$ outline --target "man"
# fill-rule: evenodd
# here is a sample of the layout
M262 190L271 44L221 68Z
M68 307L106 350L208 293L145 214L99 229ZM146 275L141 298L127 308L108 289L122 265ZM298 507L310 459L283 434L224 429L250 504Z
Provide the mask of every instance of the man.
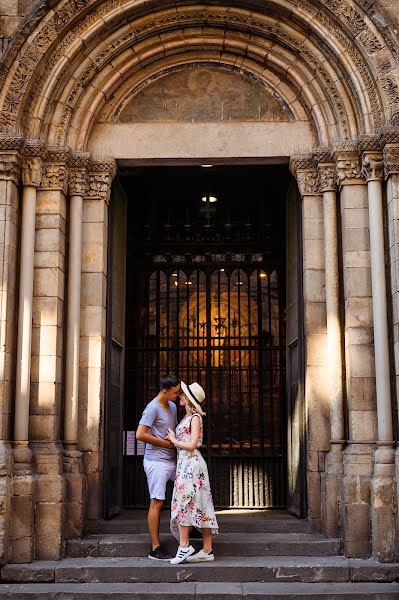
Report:
M168 374L160 379L160 390L158 394L146 407L140 420L136 434L138 440L145 442L144 467L147 479L150 497L150 505L148 515L148 523L151 542L151 548L148 557L155 560L169 560L173 558L165 552L160 543L159 531L160 521L160 514L165 498L166 485L169 479L174 481L176 469L176 451L173 445L167 438L168 427L175 430L177 421L177 409L174 403L181 393L180 383L176 376Z

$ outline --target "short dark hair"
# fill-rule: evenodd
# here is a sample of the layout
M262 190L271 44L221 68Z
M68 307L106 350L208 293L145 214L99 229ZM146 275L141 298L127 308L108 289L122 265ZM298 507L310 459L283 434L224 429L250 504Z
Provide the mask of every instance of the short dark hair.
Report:
M160 378L160 389L162 390L166 390L176 386L180 383L178 379L175 375L171 374L169 374Z

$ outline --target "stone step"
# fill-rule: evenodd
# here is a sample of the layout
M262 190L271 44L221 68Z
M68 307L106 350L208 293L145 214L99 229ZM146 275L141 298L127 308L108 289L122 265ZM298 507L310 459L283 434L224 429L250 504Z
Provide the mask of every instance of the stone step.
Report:
M217 511L217 518L220 529L225 533L312 533L311 525L307 520L299 518L284 511L248 511L244 512L226 511L221 512ZM99 526L99 530L92 533L107 534L127 534L148 533L147 515L145 511L131 511L113 519L100 521ZM161 515L161 520L160 529L161 533L166 533L170 532L170 526L169 519L171 514L167 511L163 511Z
M244 552L246 556L282 556L299 555L312 556L335 556L340 554L340 539L327 539L320 534L305 534L291 533L285 534L277 533L239 533L229 534L223 533L214 537L213 545L216 556L241 556ZM147 557L149 548L149 539L148 534L115 534L111 535L91 536L84 539L72 540L67 541L67 556L72 558L81 557ZM170 533L169 535L161 535L161 542L170 554L174 555L177 548L177 542ZM201 540L192 540L194 547L201 548Z
M317 600L399 600L399 584L381 583L256 583L210 582L202 583L155 584L130 583L100 584L96 583L80 584L3 584L0 588L0 600L59 600L63 599L74 600L169 600L174 597L183 600L239 600L243 598L247 600L306 600L310 598Z
M382 581L386 583L399 581L399 563L391 564L378 563L372 560L351 560L342 556L332 557L295 557L291 556L247 557L220 557L212 563L184 564L173 566L168 562L152 561L146 558L120 558L112 557L84 558L70 558L59 561L40 561L29 564L8 564L1 569L1 579L3 583L51 583L165 583L198 582L295 582L310 583L333 582L337 583Z

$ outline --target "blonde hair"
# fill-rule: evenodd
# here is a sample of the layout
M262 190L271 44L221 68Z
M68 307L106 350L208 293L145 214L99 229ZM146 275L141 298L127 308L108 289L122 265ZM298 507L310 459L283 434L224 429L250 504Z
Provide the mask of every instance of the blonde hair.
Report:
M191 402L189 397L185 394L184 393L185 400L186 398L185 409L187 414L191 415L195 414L199 414L201 416L199 412Z

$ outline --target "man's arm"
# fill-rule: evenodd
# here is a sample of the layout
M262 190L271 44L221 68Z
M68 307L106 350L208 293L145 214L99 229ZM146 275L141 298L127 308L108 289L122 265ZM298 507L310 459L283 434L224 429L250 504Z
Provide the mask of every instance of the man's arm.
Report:
M156 437L148 433L149 428L151 427L143 425L138 425L136 433L136 439L140 441L164 448L171 449L175 446L167 439L164 440Z

